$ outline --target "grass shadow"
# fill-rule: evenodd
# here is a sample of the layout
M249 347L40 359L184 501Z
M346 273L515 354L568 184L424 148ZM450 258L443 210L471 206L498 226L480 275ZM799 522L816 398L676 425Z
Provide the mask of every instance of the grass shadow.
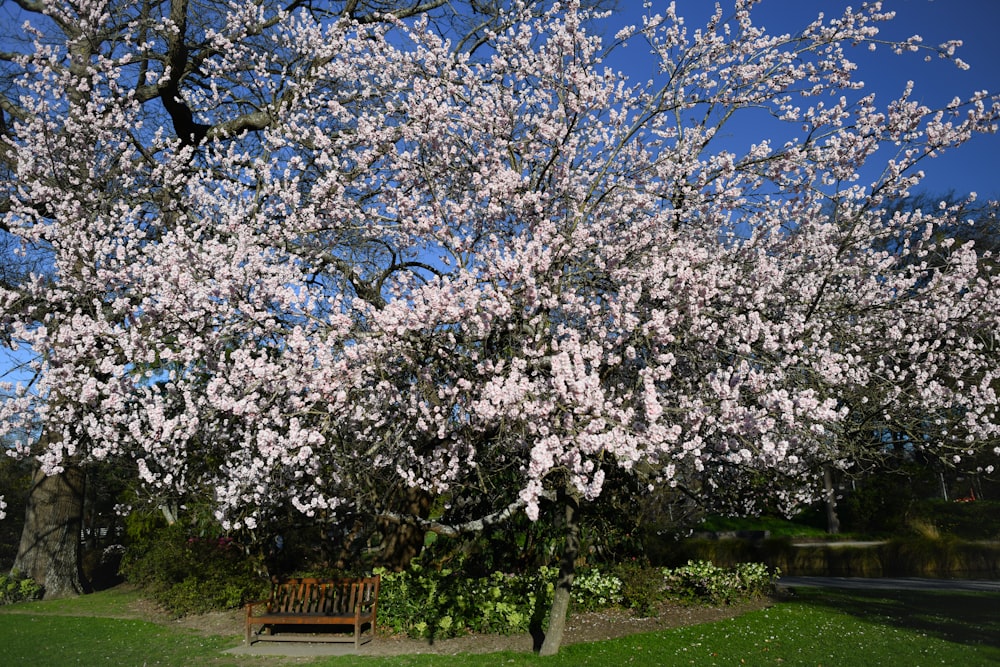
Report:
M796 589L791 595L790 602L800 601L818 607L824 607L871 622L916 631L929 636L964 645L982 645L1000 648L1000 595L992 593L975 593L955 591L913 591L810 589Z

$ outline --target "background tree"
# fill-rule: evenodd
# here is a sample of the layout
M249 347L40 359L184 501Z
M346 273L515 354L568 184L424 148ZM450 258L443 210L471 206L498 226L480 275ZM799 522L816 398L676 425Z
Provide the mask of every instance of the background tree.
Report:
M645 488L661 486L723 501L733 484L780 479L768 504L809 499L820 465L853 457L843 438L857 386L908 414L923 409L942 421L934 452L989 451L996 446L996 365L981 343L998 325L997 275L984 270L971 248L958 247L933 271L923 260L943 247L932 231L953 221L946 210L885 218L880 207L920 184L922 160L993 127L1000 109L986 93L936 112L913 102L911 89L882 108L852 79L848 45L877 44L877 26L889 18L877 4L812 23L795 35L770 36L752 22L753 2L736 2L730 19L718 10L702 31L688 35L672 8L614 39L648 43L657 60L649 84L635 84L601 64L606 44L586 29L590 16L574 2L540 14L517 5L472 57L423 23L340 19L306 6L286 8L255 2L198 9L178 1L137 7L86 2L43 9L67 39L37 42L25 58L9 147L18 172L4 223L24 244L51 247L53 277L0 292L5 332L39 352L37 391L6 401L0 414L7 429L36 414L51 435L38 461L53 474L75 461L132 456L141 482L157 498L211 488L223 524L253 530L287 505L315 521L359 516L448 533L485 529L520 511L535 521L545 507L566 536L544 654L558 650L578 550L580 506L603 499L609 470L635 475ZM747 114L764 119L759 140L738 151L721 139L728 123ZM475 493L488 496L480 515L447 524ZM874 177L862 168L880 146L894 157ZM900 251L886 252L885 239L902 239ZM739 493L745 512L761 499ZM794 137L776 147L767 132Z

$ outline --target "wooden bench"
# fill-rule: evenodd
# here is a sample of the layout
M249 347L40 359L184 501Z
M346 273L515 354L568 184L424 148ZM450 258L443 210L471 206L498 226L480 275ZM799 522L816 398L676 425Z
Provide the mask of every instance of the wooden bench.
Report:
M377 601L380 582L379 575L368 578L342 579L301 578L273 581L269 599L246 605L246 644L250 646L255 640L276 641L303 641L354 642L356 648L371 640L376 632ZM296 625L353 626L353 636L331 635L274 634L274 628L281 625ZM362 643L362 631L366 623L371 630ZM254 626L260 626L255 633Z

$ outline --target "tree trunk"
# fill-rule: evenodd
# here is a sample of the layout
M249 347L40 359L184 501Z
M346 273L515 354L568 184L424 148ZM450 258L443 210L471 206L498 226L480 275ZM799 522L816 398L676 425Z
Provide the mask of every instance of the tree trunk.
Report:
M25 520L18 551L12 570L33 579L44 588L44 599L50 599L75 596L86 592L81 573L79 545L82 527L85 475L80 467L68 466L61 474L49 476L37 468L34 474L25 513Z
M554 591L548 626L539 653L543 656L554 655L559 651L564 633L575 572L575 562L580 550L579 525L577 521L578 501L575 495L564 490L559 493L558 503L564 509L563 524L566 534L566 541L561 558L558 580Z
M410 561L421 553L425 541L426 529L414 523L404 523L382 520L377 523L382 539L375 564L393 571L401 571L407 568ZM425 518L429 515L432 500L432 496L424 490L414 487L406 487L399 492L393 503L399 514Z
M840 522L837 510L836 493L833 485L831 469L825 466L823 475L824 485L824 491L828 530L828 534L839 534L840 526Z

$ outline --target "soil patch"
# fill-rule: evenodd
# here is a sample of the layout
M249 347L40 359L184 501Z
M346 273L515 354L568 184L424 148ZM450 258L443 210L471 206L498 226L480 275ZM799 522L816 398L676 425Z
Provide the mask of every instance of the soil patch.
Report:
M675 603L664 603L655 617L638 617L626 610L615 609L573 614L568 619L563 641L564 645L617 638L629 635L712 622L733 618L751 611L767 608L773 604L772 600L765 599L731 606L690 605ZM363 655L381 655L487 653L506 651L529 652L534 649L536 639L527 633L510 635L470 634L448 639L431 640L410 638L404 635L383 633L360 649ZM131 611L139 618L153 622L187 628L207 635L240 636L244 630L244 614L242 610L196 615L173 619L149 600L140 600L132 604Z

